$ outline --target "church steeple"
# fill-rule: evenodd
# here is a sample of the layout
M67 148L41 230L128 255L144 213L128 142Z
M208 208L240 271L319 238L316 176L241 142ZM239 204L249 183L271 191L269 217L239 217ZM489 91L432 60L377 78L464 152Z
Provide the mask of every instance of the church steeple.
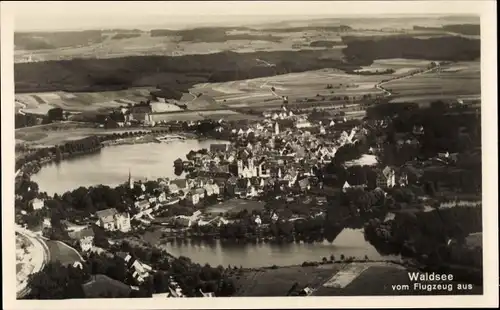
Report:
M131 172L129 167L129 172L128 181L130 189L133 189L134 188L134 184L133 180L131 176Z

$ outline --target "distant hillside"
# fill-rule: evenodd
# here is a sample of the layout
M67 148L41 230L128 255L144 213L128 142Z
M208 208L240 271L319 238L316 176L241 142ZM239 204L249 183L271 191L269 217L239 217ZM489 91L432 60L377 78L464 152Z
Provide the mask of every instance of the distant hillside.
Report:
M186 90L196 83L213 82L219 82L268 76L293 72L300 72L328 67L343 69L356 69L356 66L341 62L339 51L278 51L272 52L238 53L226 52L202 55L188 55L175 57L165 56L140 56L106 59L81 59L15 64L15 82L16 92L53 91L57 90L78 91L101 91L109 89L115 90L131 87L164 85L179 90ZM262 59L276 66L262 66L256 59Z
M285 33L294 32L315 31L319 31L340 32L344 32L353 30L354 29L349 26L345 25L341 25L337 26L309 26L297 27L275 28L270 28L260 29L269 32L281 32Z
M335 68L349 72L370 64L377 59L399 58L437 60L474 60L480 57L480 46L479 41L454 36L425 39L384 37L377 40L359 39L349 41L346 48L338 49L242 53L228 52L200 55L187 55L174 57L166 56L139 56L105 59L81 59L15 64L15 89L17 93L28 92L65 90L73 92L115 90L137 87L157 87L163 89L170 89L166 93L172 94L172 98L177 98L180 92L185 92L196 83L231 81L328 68ZM263 60L275 66L263 66L256 59Z
M466 35L480 35L480 25L478 24L448 24L450 25L445 25L441 27L431 27L413 26L414 30L421 30L442 31L452 32L454 33Z
M480 56L480 41L461 37L449 36L451 37L439 37L426 39L422 39L402 37L385 37L377 40L363 39L349 40L346 48L342 50L344 54L349 61L357 61L370 63L374 60L379 59L399 58L416 59L437 60L464 61L477 60Z
M335 41L323 40L319 40L317 41L313 41L308 45L311 47L319 47L330 48L336 46L341 46L345 45L345 43L341 41Z
M92 44L99 43L103 41L105 37L101 30L89 30L87 31L77 31L55 32L32 32L34 33L26 32L14 33L14 44L16 49L30 50L47 49L54 49L58 48L82 46Z
M125 39L133 38L141 36L141 33L117 33L111 37L112 40L116 40Z
M166 36L175 36L180 38L180 41L199 42L223 42L231 40L257 40L275 42L279 42L282 38L270 35L260 35L244 33L240 34L228 34L228 31L241 30L245 30L250 31L250 28L237 27L231 28L217 28L200 28L181 30L155 29L150 31L151 37Z

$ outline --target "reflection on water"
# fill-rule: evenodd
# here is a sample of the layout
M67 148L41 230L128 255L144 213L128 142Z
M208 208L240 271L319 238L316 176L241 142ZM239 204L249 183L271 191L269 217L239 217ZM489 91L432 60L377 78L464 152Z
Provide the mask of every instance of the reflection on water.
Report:
M214 140L199 141L195 140L180 140L167 143L156 143L129 145L121 145L103 148L100 153L91 154L58 163L54 163L44 167L36 174L32 176L33 180L38 183L41 191L45 191L50 195L56 193L61 194L67 191L83 186L87 187L100 184L115 186L126 181L130 169L132 176L137 179L156 179L160 177L175 178L173 162L179 157L185 160L185 155L191 150L208 149L211 143L215 143Z
M269 243L245 244L223 243L219 240L214 240L210 242L198 240L176 240L172 242L162 244L162 246L172 254L176 256L185 256L200 264L208 263L213 266L221 265L225 267L228 265L234 266L253 267L262 267L275 265L280 266L301 264L305 261L321 261L325 256L328 260L332 254L338 260L342 254L347 257L353 256L362 260L366 255L370 259L395 259L394 255L390 257L380 255L373 246L364 240L363 231L360 229L344 229L333 243L325 241L321 243L287 243L279 244Z

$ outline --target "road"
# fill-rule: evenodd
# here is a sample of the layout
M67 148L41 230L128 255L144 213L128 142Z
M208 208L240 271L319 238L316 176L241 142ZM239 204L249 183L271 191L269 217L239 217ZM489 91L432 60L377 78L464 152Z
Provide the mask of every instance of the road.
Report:
M50 254L47 246L44 240L36 235L32 232L16 225L16 233L20 234L29 240L33 244L34 248L32 260L34 261L33 264L34 265L31 274L37 273L42 270L50 259ZM29 291L27 280L25 280L21 285L17 286L17 297L20 298L24 297Z
M421 72L413 73L406 75L402 76L398 76L393 78L386 81L381 82L375 85L375 89L376 88L382 91L383 91L387 98L393 95L392 93L382 86L382 85L396 80L400 80L410 78L419 75L434 71L435 70L438 68L432 68Z

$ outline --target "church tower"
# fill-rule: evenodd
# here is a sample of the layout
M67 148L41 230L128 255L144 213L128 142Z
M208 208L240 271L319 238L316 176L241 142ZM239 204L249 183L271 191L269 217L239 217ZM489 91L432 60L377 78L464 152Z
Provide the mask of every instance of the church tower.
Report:
M133 180L131 176L131 172L129 168L129 171L128 182L130 189L133 189L134 188L134 184Z

